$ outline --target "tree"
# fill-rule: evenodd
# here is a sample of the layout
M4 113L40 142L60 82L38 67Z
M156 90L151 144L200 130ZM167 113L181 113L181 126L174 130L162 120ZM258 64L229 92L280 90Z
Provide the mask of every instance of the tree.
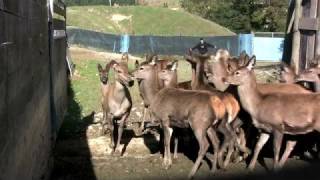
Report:
M181 4L183 8L187 10L188 12L193 13L218 23L236 32L264 31L284 31L285 29L287 8L288 4L288 0L270 0L266 1L260 0L226 0L222 1L216 0L181 0Z

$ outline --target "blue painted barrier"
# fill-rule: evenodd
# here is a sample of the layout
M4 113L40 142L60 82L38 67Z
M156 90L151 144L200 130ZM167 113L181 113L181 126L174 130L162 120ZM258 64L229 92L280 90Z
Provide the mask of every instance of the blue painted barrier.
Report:
M255 54L257 58L257 60L266 61L272 61L277 62L281 61L283 52L283 48L284 38L280 38L264 37L254 37L253 46L253 54Z
M130 36L127 34L121 36L121 41L120 52L123 53L127 53L129 49L130 40Z

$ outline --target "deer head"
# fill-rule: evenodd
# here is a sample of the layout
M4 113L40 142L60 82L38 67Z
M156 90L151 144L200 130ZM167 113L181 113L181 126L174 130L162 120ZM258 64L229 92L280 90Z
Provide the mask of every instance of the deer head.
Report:
M168 87L171 83L174 86L178 85L177 84L177 70L178 62L176 61L174 61L170 64L168 64L166 69L162 70L159 74L159 78L164 81L165 86Z
M291 67L285 63L283 62L281 66L280 74L280 78L279 80L280 82L289 83L294 83L295 81L296 76L295 71L293 67Z
M251 78L251 73L253 73L253 68L256 62L256 58L257 57L253 56L244 67L240 67L240 68L229 75L225 78L223 78L223 80L226 84L241 85L246 83L244 82L248 82L248 79Z
M100 82L103 84L107 84L108 82L108 74L110 69L110 65L108 63L105 67L105 69L103 69L103 67L99 64L98 63L97 67L99 74Z
M123 53L121 58L121 62L128 63L129 59L129 57L128 53Z
M110 68L113 68L115 73L115 80L127 86L133 86L134 82L132 76L129 72L128 70L128 66L124 63L119 63L114 60L111 60L106 66L104 70L100 64L98 64L98 68L100 80L103 84L107 84L108 80L108 75Z
M133 76L129 72L127 63L118 63L115 61L113 59L110 63L110 68L111 66L114 70L115 74L115 80L121 83L122 84L130 87L134 85L134 81Z
M156 70L156 63L154 58L151 62L147 63L144 62L140 64L139 63L137 60L135 63L136 69L133 73L134 77L138 80L147 79L151 77L151 76L155 74Z

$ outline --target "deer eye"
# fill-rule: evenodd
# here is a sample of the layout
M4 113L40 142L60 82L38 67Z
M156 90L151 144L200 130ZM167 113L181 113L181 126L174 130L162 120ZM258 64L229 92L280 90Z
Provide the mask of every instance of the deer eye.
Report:
M140 66L139 70L143 70L145 68L141 67Z
M240 75L240 73L241 72L237 71L236 70L235 75Z

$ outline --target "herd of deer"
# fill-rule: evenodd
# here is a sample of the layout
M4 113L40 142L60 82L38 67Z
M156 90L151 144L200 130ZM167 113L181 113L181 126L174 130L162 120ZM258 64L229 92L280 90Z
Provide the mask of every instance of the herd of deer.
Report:
M259 153L271 135L273 136L274 168L282 167L297 143L296 135L306 134L315 130L320 132L320 94L307 89L295 82L301 81L314 82L315 91L320 91L320 66L311 67L297 75L290 67L283 65L280 77L280 83L257 83L253 68L256 61L255 55L250 58L244 51L237 57L230 56L228 51L220 49L213 55L201 55L190 52L183 58L191 64L192 80L178 83L177 76L178 61L168 60L159 60L156 55L149 55L143 63L135 62L136 68L131 74L128 70L128 54L123 55L121 62L111 61L103 68L99 63L98 68L102 91L103 128L107 123L111 133L111 142L110 146L114 151L120 151L119 146L125 122L131 112L132 102L128 88L133 85L133 80L137 80L144 107L143 119L140 128L141 135L145 127L145 121L148 115L153 124L158 122L163 131L164 155L163 166L168 169L172 163L170 148L171 136L176 129L191 128L199 145L198 156L189 174L189 178L193 177L205 156L212 162L212 171L216 171L217 167L225 168L234 156L236 162L245 159L251 152L246 146L248 137L252 141L255 137L250 136L250 128L252 123L259 133L252 158L248 167L251 171L255 166ZM114 71L115 77L115 83L109 82L108 74L111 67ZM174 153L173 158L177 158L178 136L174 136ZM286 141L286 145L283 155L279 158L282 141ZM118 127L116 144L115 140L114 127ZM213 148L213 155L208 152L210 144ZM285 139L283 135L290 135L289 140ZM221 133L223 137L218 136L217 132Z

